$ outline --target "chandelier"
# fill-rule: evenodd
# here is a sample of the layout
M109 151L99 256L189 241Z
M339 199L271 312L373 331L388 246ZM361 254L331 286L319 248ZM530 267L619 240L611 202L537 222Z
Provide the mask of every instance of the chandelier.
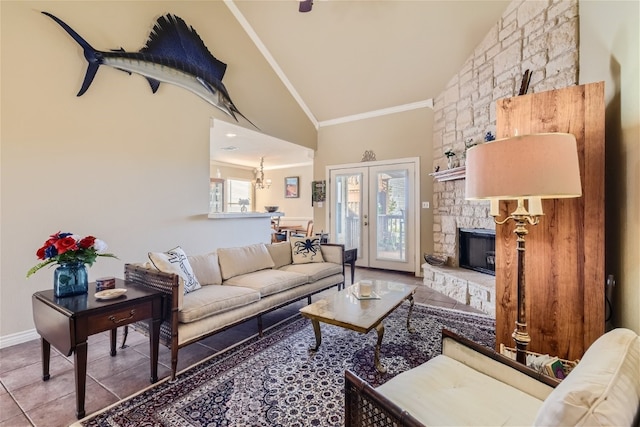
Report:
M269 189L272 183L271 179L266 179L265 181L264 174L263 163L264 159L265 158L261 157L260 162L260 167L259 171L256 171L256 178L254 182L254 185L256 189Z

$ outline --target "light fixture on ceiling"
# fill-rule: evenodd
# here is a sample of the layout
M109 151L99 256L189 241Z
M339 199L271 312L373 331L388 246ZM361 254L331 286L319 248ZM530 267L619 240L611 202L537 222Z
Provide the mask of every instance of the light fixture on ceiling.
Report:
M312 0L303 0L299 2L299 12L309 12L312 10L313 2Z
M272 183L271 179L265 179L264 176L264 169L263 167L264 159L265 158L261 157L260 162L260 166L259 170L256 171L256 178L253 183L256 189L269 189Z
M498 226L514 220L517 248L517 306L516 327L512 336L516 345L517 361L525 364L527 347L531 339L527 329L525 297L525 255L524 238L528 232L525 225L538 225L543 212L541 199L552 199L580 197L582 193L576 140L574 135L565 133L546 133L510 137L474 146L466 151L466 199L471 200L478 199L491 200L490 214ZM517 200L517 208L504 219L499 221L500 211L499 204L500 200Z

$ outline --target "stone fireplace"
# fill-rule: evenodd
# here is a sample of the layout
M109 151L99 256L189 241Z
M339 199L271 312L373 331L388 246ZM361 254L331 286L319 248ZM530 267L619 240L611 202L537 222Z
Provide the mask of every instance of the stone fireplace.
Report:
M472 229L495 230L495 223L489 215L489 202L465 200L465 154L467 147L483 142L488 131L495 135L496 100L516 96L525 70L531 70L530 92L540 92L578 84L578 0L543 2L522 1L513 0L500 19L488 33L434 101L433 156L432 175L434 180L433 191L433 254L447 257L447 265L440 267L423 264L425 284L462 302L473 306L489 314L495 315L495 276L460 267L460 242L459 229ZM457 167L449 168L445 152L454 152Z

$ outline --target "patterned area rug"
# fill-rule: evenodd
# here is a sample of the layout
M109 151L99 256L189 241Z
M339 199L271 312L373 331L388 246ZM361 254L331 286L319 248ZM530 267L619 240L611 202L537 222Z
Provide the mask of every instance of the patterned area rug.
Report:
M416 304L411 317L416 332L408 333L406 326L408 304L404 303L384 321L385 329L381 350L381 361L389 370L381 375L374 367L374 350L377 339L376 331L364 335L332 325L321 324L322 344L317 353L309 353L308 348L316 342L310 320L295 316L272 329L261 338L252 338L179 374L174 382L165 382L126 400L81 423L86 426L338 426L344 425L344 370L350 369L374 386L380 385L399 373L414 367L441 353L441 329L446 328L493 349L495 340L495 322L490 317Z

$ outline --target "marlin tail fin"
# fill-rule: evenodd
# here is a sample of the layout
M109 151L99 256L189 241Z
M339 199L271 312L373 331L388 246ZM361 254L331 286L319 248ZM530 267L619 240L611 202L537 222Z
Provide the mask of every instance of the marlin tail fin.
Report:
M75 31L63 21L48 12L42 11L43 14L49 17L61 26L84 50L84 55L88 62L88 66L82 86L77 96L84 94L91 84L99 67L102 62L101 54L97 51Z

